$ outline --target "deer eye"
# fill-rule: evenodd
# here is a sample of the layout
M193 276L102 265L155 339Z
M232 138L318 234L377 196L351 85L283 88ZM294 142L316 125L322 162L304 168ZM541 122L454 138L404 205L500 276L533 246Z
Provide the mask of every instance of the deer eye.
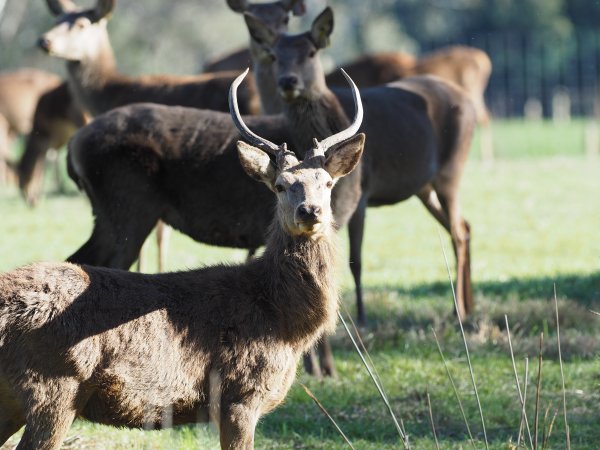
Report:
M315 50L311 50L309 53L309 57L312 58L316 55L316 51Z
M276 184L275 187L276 192L281 193L285 191L285 188L283 184Z
M289 22L289 17L286 16L283 20L283 22L286 26Z
M333 180L332 182L331 180L326 183L327 188L331 189L333 186Z

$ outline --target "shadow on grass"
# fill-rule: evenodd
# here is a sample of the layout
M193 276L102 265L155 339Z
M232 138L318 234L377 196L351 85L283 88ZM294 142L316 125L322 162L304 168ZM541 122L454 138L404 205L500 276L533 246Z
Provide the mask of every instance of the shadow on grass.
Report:
M553 299L553 286L556 284L558 298L577 302L583 306L596 307L600 306L600 272L584 275L576 274L564 274L551 277L547 276L536 278L511 278L507 280L474 282L475 302L482 297L497 300L542 300ZM430 296L434 297L451 296L449 282L435 282L406 287L390 286L385 286L366 289L367 296L371 291L392 291L398 295L418 298Z

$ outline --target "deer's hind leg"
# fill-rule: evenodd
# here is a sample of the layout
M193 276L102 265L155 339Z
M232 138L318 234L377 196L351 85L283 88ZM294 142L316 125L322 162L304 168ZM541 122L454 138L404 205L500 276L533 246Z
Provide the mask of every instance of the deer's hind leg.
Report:
M419 198L437 221L450 233L456 258L456 266L457 276L455 288L459 312L461 319L473 311L473 307L470 267L470 227L468 223L462 216L456 190L448 192L443 190L443 183L441 189L438 185L439 192L430 185L425 186L418 194Z

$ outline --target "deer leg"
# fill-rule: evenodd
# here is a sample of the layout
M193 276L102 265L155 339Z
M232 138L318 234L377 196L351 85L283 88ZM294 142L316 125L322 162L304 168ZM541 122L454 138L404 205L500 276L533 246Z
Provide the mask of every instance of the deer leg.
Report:
M359 326L366 326L366 316L364 308L362 286L361 281L362 259L362 243L363 239L367 200L363 195L355 211L348 224L348 228L350 244L349 246L350 250L350 268L355 282L355 286L357 307L357 318Z
M246 260L246 263L250 262L254 257L257 251L256 247L255 248L249 249L248 252Z
M139 252L138 257L136 270L140 273L144 273L147 271L146 262L146 257L148 242L146 239L145 241L142 245Z
M230 404L232 405L223 406L221 410L220 427L220 437L221 449L241 449L250 450L254 448L254 437L255 427L258 420L258 415L246 406L239 404Z
M7 392L2 390L2 386L0 384L0 447L14 434L26 423L20 407L14 399L8 396Z
M435 219L450 233L450 224L448 216L445 210L443 209L436 192L430 184L426 184L417 195L420 200Z
M317 347L319 354L319 360L321 367L321 371L323 376L336 377L337 375L333 354L328 336L323 335L318 344L317 343Z
M306 373L313 376L317 378L322 378L323 375L321 371L317 354L315 347L311 347L309 351L304 354L303 359L303 363Z
M158 250L158 254L159 260L158 262L159 272L164 272L166 267L167 256L169 244L172 228L161 220L159 220L156 226L156 237Z
M465 317L473 311L473 305L470 269L470 227L468 223L462 216L457 191L453 190L449 193L443 193L438 190L438 194L441 204L449 219L450 227L450 232L456 259L456 285L455 289L458 306L458 312L461 318Z
M76 415L77 383L67 379L51 382L41 382L44 384L31 386L28 395L29 399L25 403L30 407L25 417L25 430L16 450L56 450L60 448Z
M7 160L9 156L10 144L10 128L8 122L4 117L5 116L0 115L0 185L5 185L8 180L8 167Z

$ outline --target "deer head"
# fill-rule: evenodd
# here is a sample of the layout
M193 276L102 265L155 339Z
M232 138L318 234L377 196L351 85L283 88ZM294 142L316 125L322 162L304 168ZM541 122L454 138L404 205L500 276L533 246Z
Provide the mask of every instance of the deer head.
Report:
M289 151L286 144L277 145L253 133L244 123L237 106L237 88L247 74L248 69L232 83L229 100L232 117L236 126L244 138L252 144L238 140L238 154L244 170L251 177L263 183L278 196L277 207L279 222L289 235L315 237L322 233L333 225L331 205L331 191L338 179L352 172L359 162L363 150L365 138L364 134L356 134L362 122L363 112L359 92L351 79L344 73L351 86L357 111L353 123L346 129L321 141L313 140L313 148L306 153L304 160L300 161L293 151Z
M107 18L114 8L116 0L98 0L94 9L84 9L76 7L70 0L47 0L48 7L54 15L58 16L57 24L50 30L40 37L38 44L42 49L52 55L71 61L80 61L96 54L108 37L106 26Z
M324 73L317 55L319 50L328 46L330 42L330 36L333 30L333 11L328 6L313 22L310 31L296 35L287 35L275 33L259 18L249 13L244 14L245 19L252 39L266 51L270 52L272 58L275 62L273 66L280 94L288 102L300 97L313 99L326 87Z
M240 13L249 13L257 17L260 17L262 21L268 28L276 33L283 33L287 32L289 19L289 13L291 12L296 16L302 16L306 10L304 0L283 0L266 3L251 3L246 0L227 0L228 6L234 11Z

